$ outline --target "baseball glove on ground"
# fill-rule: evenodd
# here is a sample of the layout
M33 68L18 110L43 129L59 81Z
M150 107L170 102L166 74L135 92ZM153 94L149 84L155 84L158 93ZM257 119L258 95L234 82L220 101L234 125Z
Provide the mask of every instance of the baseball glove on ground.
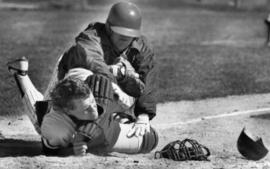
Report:
M180 161L193 160L204 161L202 160L208 161L208 159L206 159L210 156L210 152L208 148L200 144L195 140L190 139L186 139L182 141L179 140L175 141L174 141L165 146L161 151L159 151L155 152L155 157L156 159L161 158L166 158L171 159L175 161Z

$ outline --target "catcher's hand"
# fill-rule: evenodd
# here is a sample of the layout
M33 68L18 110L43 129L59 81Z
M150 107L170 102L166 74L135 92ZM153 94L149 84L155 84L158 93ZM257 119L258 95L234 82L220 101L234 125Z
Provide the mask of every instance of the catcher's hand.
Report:
M98 105L100 105L106 112L107 108L113 99L113 94L112 83L110 79L102 75L98 74L96 74L89 76L86 80L86 82L89 86L92 91L93 94Z
M117 58L114 65L113 66L112 64L110 69L118 81L119 86L123 89L123 91L127 93L129 95L134 97L138 97L144 92L145 84L140 80L139 75L132 66L129 61L120 56L120 57Z
M133 126L131 130L128 132L127 137L131 137L134 136L138 137L141 136L145 136L143 135L147 132L150 132L150 125L149 116L146 114L141 114L137 117L136 121Z
M135 78L139 78L139 74L135 72L135 70L128 60L127 60L120 56L121 57L116 58L115 62L113 63L116 63L110 66L110 70L116 78L118 80L122 80L126 77L129 76L127 77Z

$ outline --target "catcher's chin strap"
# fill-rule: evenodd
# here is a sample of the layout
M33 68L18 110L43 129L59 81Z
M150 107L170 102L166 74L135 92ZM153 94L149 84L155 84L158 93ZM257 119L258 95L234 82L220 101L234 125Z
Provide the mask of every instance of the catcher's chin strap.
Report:
M208 148L200 144L195 140L190 139L186 139L182 141L178 140L172 142L167 145L160 151L155 152L155 157L156 159L161 158L166 158L171 159L177 161L193 160L204 161L209 161L208 158L210 156L210 152Z

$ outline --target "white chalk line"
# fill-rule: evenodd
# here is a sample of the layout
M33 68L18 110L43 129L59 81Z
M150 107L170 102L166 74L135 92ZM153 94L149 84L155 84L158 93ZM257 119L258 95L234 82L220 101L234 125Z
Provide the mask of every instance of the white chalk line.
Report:
M189 120L183 122L183 121L171 123L155 125L155 128L160 129L164 129L174 127L178 127L178 126L190 124L200 122L205 120L216 119L226 117L236 116L240 115L255 114L268 113L266 112L270 113L270 108L262 108L258 109L248 110L242 111L238 111L231 113L227 113L215 115L207 116L193 119Z

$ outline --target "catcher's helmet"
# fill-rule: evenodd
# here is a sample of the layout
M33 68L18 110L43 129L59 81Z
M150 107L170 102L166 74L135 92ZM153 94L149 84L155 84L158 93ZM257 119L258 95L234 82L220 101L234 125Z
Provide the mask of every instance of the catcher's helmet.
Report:
M245 131L245 128L244 128L241 133L238 139L237 144L237 148L238 150L243 156L249 160L259 160L266 156L266 155L268 152L267 148L265 147L263 143L262 138L258 138L255 142Z
M139 37L140 35L141 21L142 20L141 13L139 9L135 4L128 2L120 2L113 5L110 10L106 23L109 24L110 28L113 32L118 33L118 34L130 37Z

